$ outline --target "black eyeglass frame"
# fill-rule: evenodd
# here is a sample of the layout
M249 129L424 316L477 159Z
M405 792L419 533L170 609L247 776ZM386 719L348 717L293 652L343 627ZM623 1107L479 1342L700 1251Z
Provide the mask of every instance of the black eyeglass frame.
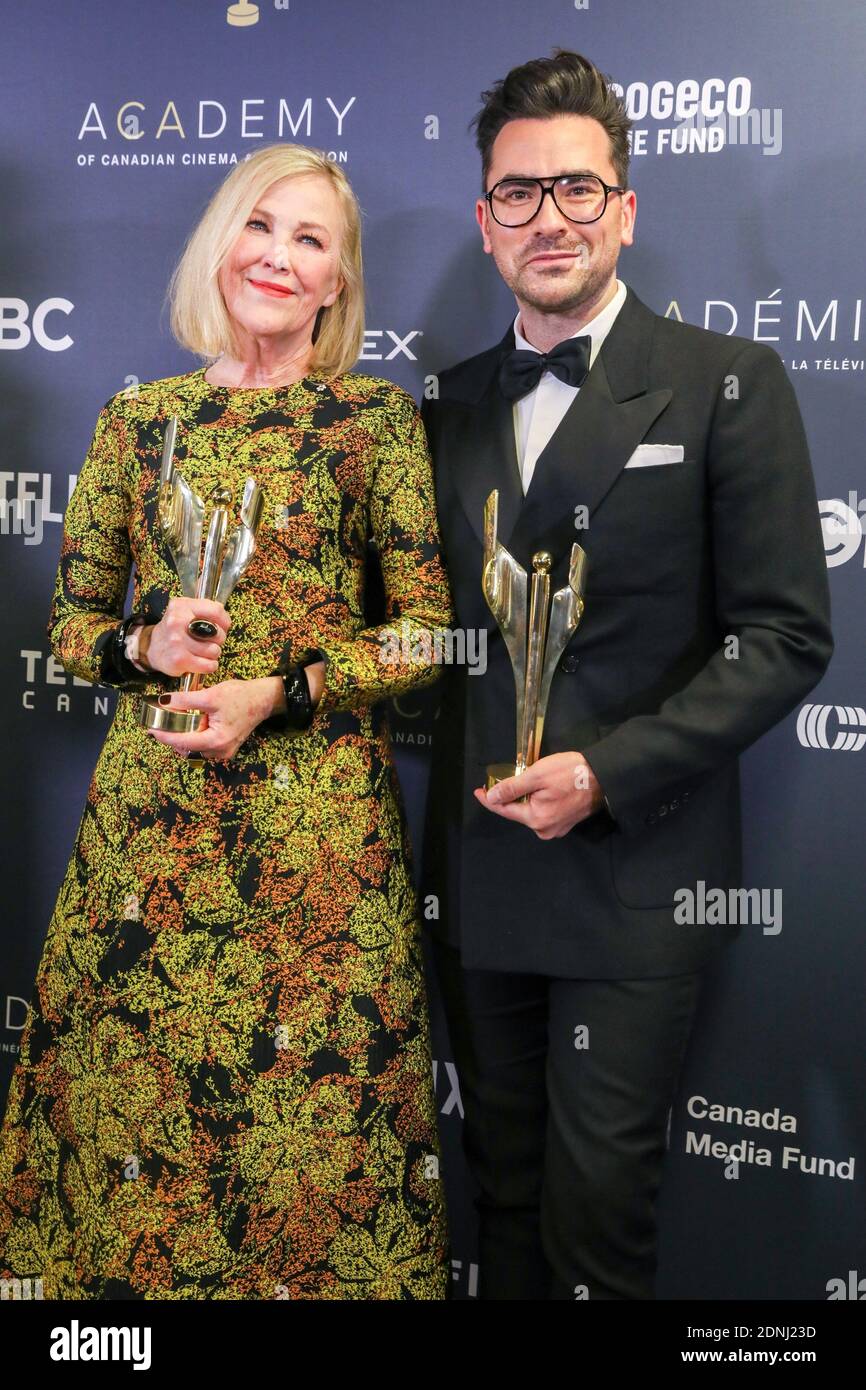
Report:
M548 180L544 180L531 176L508 176L498 181L484 196L492 216L498 225L511 229L528 225L542 210L545 196L550 195L555 207L566 219L578 225L590 225L604 216L610 194L615 193L621 194L628 191L627 187L608 184L597 175L587 170L581 173L561 174ZM555 198L554 187L561 179L574 179L577 178L594 178L604 189L604 202L601 212L591 219L577 219L564 212ZM496 189L503 183L516 183L535 184L541 188L541 197L538 207L524 223L504 223L496 216L492 201Z

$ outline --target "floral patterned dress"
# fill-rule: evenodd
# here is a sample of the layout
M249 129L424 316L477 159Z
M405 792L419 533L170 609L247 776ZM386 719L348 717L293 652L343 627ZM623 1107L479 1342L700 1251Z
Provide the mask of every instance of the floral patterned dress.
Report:
M0 1138L0 1277L40 1278L45 1299L437 1299L449 1296L448 1255L418 918L406 826L382 699L436 678L422 634L451 622L424 430L411 398L393 383L356 373L262 390L212 386L200 369L114 396L102 409L68 512L49 631L53 650L70 673L98 680L100 639L122 619L130 571L134 568L134 607L161 612L180 585L156 523L162 440L169 416L178 415L177 468L199 495L255 477L266 497L257 551L228 604L232 621L215 679L259 677L317 647L327 661L324 691L310 729L286 733L259 726L231 760L191 765L137 726L138 689L123 688L88 791L84 813L44 946ZM385 626L365 627L363 597L369 534L378 548L385 593ZM177 686L165 677L141 687L153 692Z

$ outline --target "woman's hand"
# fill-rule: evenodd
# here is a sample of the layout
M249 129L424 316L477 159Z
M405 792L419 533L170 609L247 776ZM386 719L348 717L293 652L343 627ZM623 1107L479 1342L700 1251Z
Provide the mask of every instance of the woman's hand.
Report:
M225 607L216 601L181 597L172 597L160 622L145 628L139 642L139 657L151 670L173 677L191 673L210 675L217 671L220 651L231 621ZM189 634L188 625L194 619L209 620L218 629L212 639L196 639Z
M149 729L149 733L158 741L172 747L182 755L191 754L216 761L231 759L257 725L285 707L285 694L281 678L272 676L259 679L243 680L230 679L204 689L160 697L160 705L177 710L199 709L206 713L206 725L196 733L170 733Z

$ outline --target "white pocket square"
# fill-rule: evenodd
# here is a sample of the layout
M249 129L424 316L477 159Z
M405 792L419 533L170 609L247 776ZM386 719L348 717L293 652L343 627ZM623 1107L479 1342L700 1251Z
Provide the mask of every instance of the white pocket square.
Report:
M672 444L643 444L638 446L625 464L625 468L636 468L684 462L684 446Z

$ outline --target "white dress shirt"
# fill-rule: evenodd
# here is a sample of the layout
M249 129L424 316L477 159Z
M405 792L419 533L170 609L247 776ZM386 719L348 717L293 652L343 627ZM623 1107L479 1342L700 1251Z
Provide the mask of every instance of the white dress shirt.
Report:
M512 404L518 464L520 468L524 495L528 490L538 458L556 430L579 390L562 381L549 371L545 371L534 389ZM590 369L626 297L626 285L617 279L617 290L611 301L572 337L591 335ZM515 348L539 352L519 331L519 312L514 323Z

